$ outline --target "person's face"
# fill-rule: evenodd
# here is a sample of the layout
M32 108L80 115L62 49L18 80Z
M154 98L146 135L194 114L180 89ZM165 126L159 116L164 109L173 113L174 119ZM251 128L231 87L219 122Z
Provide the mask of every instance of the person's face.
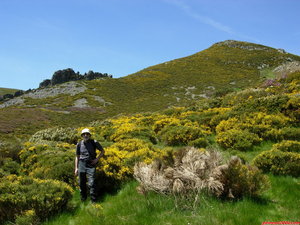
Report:
M91 135L88 133L84 133L81 135L84 141L86 141L90 139Z

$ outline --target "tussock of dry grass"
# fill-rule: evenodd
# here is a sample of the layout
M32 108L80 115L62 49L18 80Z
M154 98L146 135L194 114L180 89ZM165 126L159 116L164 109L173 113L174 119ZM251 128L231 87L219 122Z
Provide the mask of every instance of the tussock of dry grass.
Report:
M200 150L192 147L184 149L181 154L176 156L175 160L174 167L161 168L158 162L155 162L149 165L142 163L136 164L134 170L134 176L141 184L139 188L140 190L147 191L152 190L161 193L185 193L189 191L197 190L197 191L206 189L218 197L223 192L223 185L218 179L220 172L219 168L221 161L221 157L220 153L213 151L209 152Z
M222 160L222 156L219 152L212 150L211 151L201 150L191 147L187 147L181 151L175 156L174 165L171 167L164 167L158 162L154 162L149 165L142 163L136 164L134 168L134 177L139 181L140 185L138 188L139 192L144 193L151 190L159 193L168 194L174 194L189 195L192 193L197 194L204 190L217 197L234 198L240 198L244 195L255 196L259 195L260 191L266 188L268 181L264 175L256 168L243 164L239 158L235 156L232 157L227 164L221 164Z

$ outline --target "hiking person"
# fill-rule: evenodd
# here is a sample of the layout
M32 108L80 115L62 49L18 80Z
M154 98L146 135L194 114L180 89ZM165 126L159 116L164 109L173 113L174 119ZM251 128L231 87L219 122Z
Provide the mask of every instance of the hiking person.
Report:
M95 140L91 139L91 134L89 129L84 128L81 133L82 140L77 144L75 162L75 176L79 176L79 181L81 200L84 201L87 199L87 187L86 182L88 182L88 186L90 190L91 202L95 202L97 197L95 177L96 173L96 166L100 159L104 154L104 150L100 143ZM100 150L100 153L97 158L96 149Z

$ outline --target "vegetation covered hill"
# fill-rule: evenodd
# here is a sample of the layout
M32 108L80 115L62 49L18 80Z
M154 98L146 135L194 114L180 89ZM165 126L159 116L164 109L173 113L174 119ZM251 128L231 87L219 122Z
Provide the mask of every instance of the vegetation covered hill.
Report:
M248 87L254 87L263 83L267 79L272 79L276 76L283 76L286 70L275 70L279 67L291 63L300 61L300 57L286 53L284 51L256 44L234 41L224 41L216 44L205 50L184 58L177 59L147 68L136 73L119 79L102 79L90 81L80 80L44 88L40 88L0 104L0 131L6 134L3 138L11 134L20 138L26 137L26 134L32 134L40 129L55 126L75 126L79 124L83 125L97 119L103 119L123 113L152 112L174 106L190 105L192 101L225 95L223 94Z
M19 90L16 89L4 88L0 87L0 96L2 96L6 94L13 94L17 91Z
M18 223L37 224L48 218L52 218L46 224L167 224L260 224L265 221L299 221L300 167L300 97L300 72L293 72L256 86L214 97L195 100L192 104L181 107L173 107L155 112L121 115L85 123L83 127L90 127L94 138L102 142L106 152L97 167L99 192L103 198L95 205L88 202L80 203L75 184L77 179L73 176L74 164L75 144L80 138L81 125L50 128L39 130L19 146L2 145L0 165L0 221L10 221ZM85 97L90 100L89 105L95 100L90 92ZM127 81L132 82L131 77L116 80ZM109 195L110 190L118 190L117 194ZM79 89L73 88L78 91L83 83L75 83ZM97 91L96 86L89 86L95 88L89 91ZM97 82L109 82L105 80Z

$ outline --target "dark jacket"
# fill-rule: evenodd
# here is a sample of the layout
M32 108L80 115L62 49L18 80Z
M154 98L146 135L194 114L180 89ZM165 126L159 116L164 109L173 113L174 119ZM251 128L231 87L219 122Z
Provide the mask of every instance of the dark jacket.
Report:
M103 148L100 143L92 139L91 139L86 142L84 142L84 144L87 149L89 153L89 160L92 160L96 158L96 149L100 150L101 152L103 149ZM78 144L77 142L76 155L80 155L80 148L81 142L79 142Z

